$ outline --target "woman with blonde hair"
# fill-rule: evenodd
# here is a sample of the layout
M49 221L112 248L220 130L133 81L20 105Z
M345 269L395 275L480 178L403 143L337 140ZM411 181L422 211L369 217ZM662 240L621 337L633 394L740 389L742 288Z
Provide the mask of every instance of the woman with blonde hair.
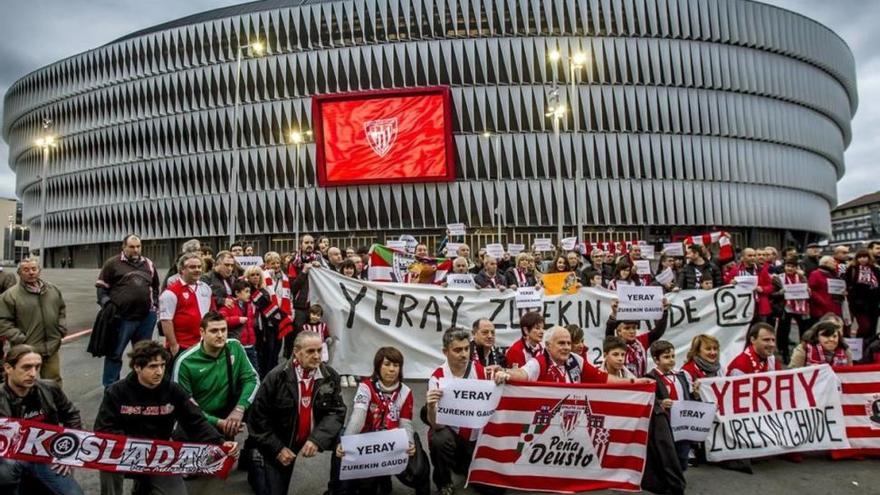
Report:
M725 372L720 363L719 355L720 351L720 342L713 336L706 334L701 334L693 337L687 356L687 361L681 368L687 375L691 384L702 378L720 377L725 376Z
M506 275L507 285L513 287L533 287L539 284L534 269L534 259L532 255L528 253L521 253L516 256L516 265L509 270Z

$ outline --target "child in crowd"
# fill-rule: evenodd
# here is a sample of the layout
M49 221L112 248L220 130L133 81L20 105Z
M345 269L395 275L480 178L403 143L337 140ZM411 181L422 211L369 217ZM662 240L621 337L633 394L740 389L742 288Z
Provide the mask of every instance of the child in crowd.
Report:
M251 289L249 283L245 280L241 279L234 282L232 288L235 298L229 298L234 304L227 304L219 309L219 313L226 319L228 330L228 338L238 340L242 345L248 358L255 370L259 373L259 366L257 354L255 347L256 341L255 327L256 323L255 307L251 300Z
M309 308L309 321L302 326L302 331L307 331L316 333L320 335L323 341L321 353L321 360L325 363L329 361L329 348L333 342L331 338L328 325L323 320L323 307L319 304L312 304ZM345 387L353 387L358 385L354 377L349 375L343 375L341 378L341 385Z
M700 288L703 290L712 290L714 287L714 282L711 273L707 271L703 271L702 278L700 282Z
M565 327L569 332L571 339L571 345L572 351L575 355L580 356L583 360L587 361L587 353L588 349L584 342L584 332L582 328L575 324L570 324Z
M690 383L685 372L675 369L676 360L674 346L666 340L658 340L651 345L650 352L655 365L654 369L649 372L647 376L656 380L657 384L655 391L657 403L668 413L672 406L674 401L687 400L693 400ZM675 449L678 457L682 472L686 471L691 445L689 441L675 442Z
M600 367L609 374L622 378L637 378L626 366L627 344L621 337L615 336L607 336L603 342L603 363Z

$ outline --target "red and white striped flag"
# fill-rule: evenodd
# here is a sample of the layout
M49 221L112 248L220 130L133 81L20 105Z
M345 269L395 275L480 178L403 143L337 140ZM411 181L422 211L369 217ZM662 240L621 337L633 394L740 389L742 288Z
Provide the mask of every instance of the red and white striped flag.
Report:
M862 366L840 367L833 368L842 385L841 403L844 416L847 435L851 448L831 451L832 458L837 459L852 457L880 456L880 365L866 365Z
M605 489L639 491L645 460L649 421L654 403L654 384L620 385L590 385L512 382L504 385L498 407L479 437L467 481L521 490L566 493Z

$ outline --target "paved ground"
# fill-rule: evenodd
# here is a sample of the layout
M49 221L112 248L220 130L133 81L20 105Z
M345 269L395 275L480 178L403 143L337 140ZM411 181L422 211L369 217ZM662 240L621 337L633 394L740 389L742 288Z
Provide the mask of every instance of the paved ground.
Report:
M880 461L852 461L832 462L822 458L811 458L800 464L774 460L755 463L753 475L732 472L709 466L692 469L687 472L688 494L727 495L798 493L802 495L813 494L880 494ZM62 364L66 392L81 409L85 425L91 427L100 404L102 391L100 386L102 361L86 354L87 338L81 338L64 345L62 352ZM60 287L64 294L68 309L68 324L72 332L90 328L97 310L93 285L98 270L77 269L65 270L46 270L44 278ZM329 468L329 454L325 454L297 463L290 494L320 494L325 489ZM250 493L243 473L235 472L221 491L225 494L245 494ZM98 477L95 471L80 470L75 474L87 493L98 493ZM412 382L411 386L417 401L417 409L423 404L425 384ZM395 482L394 494L410 492ZM353 389L347 389L346 398L350 402ZM416 424L424 431L424 426L417 419ZM468 489L460 493L474 493Z

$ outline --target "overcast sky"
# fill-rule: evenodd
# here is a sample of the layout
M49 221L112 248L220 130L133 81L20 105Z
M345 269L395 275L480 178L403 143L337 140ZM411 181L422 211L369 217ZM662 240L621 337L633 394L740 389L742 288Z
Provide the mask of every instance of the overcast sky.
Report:
M4 39L0 46L0 94L5 94L14 81L34 70L69 56L94 48L131 32L197 12L244 2L236 0L1 0L0 5L0 32ZM833 29L848 43L855 56L860 104L853 123L853 140L845 155L847 172L838 184L839 202L843 203L860 195L879 190L877 159L880 154L880 140L874 138L880 126L880 49L880 31L876 28L880 17L880 0L768 0L764 3L774 4L806 15ZM8 165L8 146L0 140L0 197L15 197L14 175Z

